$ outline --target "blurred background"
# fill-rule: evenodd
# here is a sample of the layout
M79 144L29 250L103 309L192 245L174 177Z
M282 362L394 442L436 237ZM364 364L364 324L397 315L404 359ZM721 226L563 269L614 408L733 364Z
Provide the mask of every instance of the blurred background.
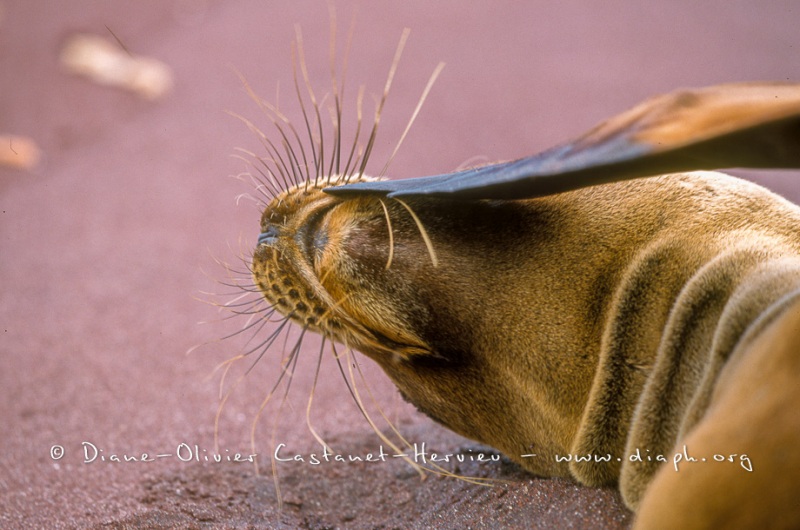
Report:
M292 78L292 46L296 24L301 28L310 81L320 99L331 93L329 4L319 0L144 0L136 2L0 0L0 191L0 523L1 527L188 526L199 524L238 527L510 526L527 522L614 528L631 524L614 490L581 489L567 481L535 479L507 464L465 466L454 471L506 480L492 489L434 476L423 482L406 464L319 466L279 464L281 511L268 455L278 442L294 455L321 451L306 423L306 410L320 348L317 338L305 339L286 405L258 409L280 374L281 344L262 358L231 394L215 425L221 387L226 393L252 362L238 363L221 386L216 366L244 350L250 334L219 341L245 324L213 306L233 298L224 261L239 269L257 239L259 215L249 185L234 177L249 169L236 155L237 147L263 154L258 138L231 112L246 117L276 139L271 123L245 92L239 73L257 93L301 124ZM355 93L365 85L365 119L370 120L404 27L412 29L386 105L369 171L380 171L395 146L428 79L439 62L447 63L388 172L398 179L453 171L462 165L518 158L557 144L652 95L688 87L736 81L800 79L800 4L793 1L558 2L356 1L336 1L338 59L343 58L349 29L354 23L346 75L345 120L355 121ZM345 453L376 451L381 442L355 406L330 355L324 356L310 416L312 425L328 443ZM410 439L445 452L480 450L478 445L444 431L406 405L371 361L355 356L379 405ZM798 202L797 172L738 172ZM90 48L100 74L65 53L76 35L91 35L107 43ZM260 476L250 464L204 462L202 456L216 452L250 454L252 435L262 466ZM100 456L141 455L172 453L154 462L102 462ZM202 461L182 462L173 455L184 442ZM143 66L152 86L124 73ZM96 461L85 464L85 441L98 449Z

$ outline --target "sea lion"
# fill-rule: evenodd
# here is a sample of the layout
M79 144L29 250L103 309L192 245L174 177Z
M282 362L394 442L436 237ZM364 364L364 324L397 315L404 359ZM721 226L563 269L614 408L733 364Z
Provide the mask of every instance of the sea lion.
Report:
M495 447L533 473L545 476L569 476L589 486L616 484L641 527L705 527L726 522L800 526L800 506L794 494L800 484L800 415L793 409L800 398L800 208L757 185L720 173L687 169L731 166L800 167L800 85L766 83L714 87L655 99L597 127L575 142L530 158L444 176L381 183L364 175L363 165L331 173L324 163L305 164L305 176L276 191L263 212L251 266L253 281L271 307L302 327L364 353L380 365L408 401L439 423L464 436ZM281 179L303 168L289 152Z

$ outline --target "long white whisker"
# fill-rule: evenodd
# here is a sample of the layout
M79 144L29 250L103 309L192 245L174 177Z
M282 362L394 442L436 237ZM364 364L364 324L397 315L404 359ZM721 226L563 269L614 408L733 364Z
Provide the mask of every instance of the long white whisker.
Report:
M383 176L387 173L388 168L398 151L407 135L417 116L429 93L435 82L445 65L445 62L440 62L432 74L417 104L413 113L393 151L379 175L379 176Z
M384 269L389 270L393 259L394 251L394 239L392 226L388 209L383 200L378 199L383 209L386 219L389 238L389 255Z
M408 205L403 201L399 199L394 199L399 203L408 211L415 223L425 243L434 267L438 267L438 260L431 241L423 225L418 217Z
M387 78L384 88L383 94L377 106L372 130L369 138L358 174L359 179L363 175L377 135L377 131L383 107L388 96L399 62L401 56L411 30L407 28L402 33Z

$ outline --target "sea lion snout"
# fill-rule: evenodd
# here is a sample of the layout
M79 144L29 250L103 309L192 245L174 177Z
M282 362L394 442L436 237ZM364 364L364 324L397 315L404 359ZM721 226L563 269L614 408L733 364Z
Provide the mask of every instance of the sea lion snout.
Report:
M270 225L266 230L259 235L257 245L270 245L274 243L278 235L278 232L275 226Z

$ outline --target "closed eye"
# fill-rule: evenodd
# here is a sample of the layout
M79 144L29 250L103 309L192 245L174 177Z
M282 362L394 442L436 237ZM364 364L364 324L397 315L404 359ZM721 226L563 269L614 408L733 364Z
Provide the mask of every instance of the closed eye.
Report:
M296 241L299 247L305 249L305 253L308 260L311 265L316 265L321 259L329 243L328 233L324 225L324 220L327 213L333 208L333 204L331 206L317 210L310 216L296 235Z

